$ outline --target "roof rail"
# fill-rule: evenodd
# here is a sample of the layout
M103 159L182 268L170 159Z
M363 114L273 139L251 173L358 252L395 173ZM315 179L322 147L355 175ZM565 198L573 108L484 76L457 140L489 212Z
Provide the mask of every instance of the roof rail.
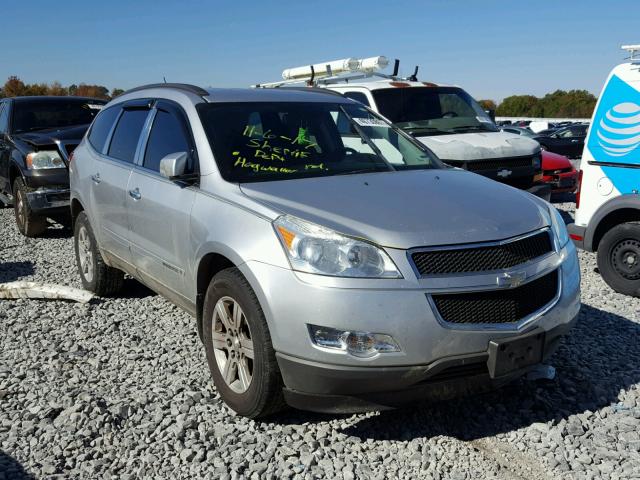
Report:
M158 83L154 84L149 84L136 87L128 90L123 93L123 95L125 94L147 89L158 88L167 88L180 90L195 94L201 96L208 96L209 92L202 88L194 85L182 83Z
M336 91L318 87L310 86L302 86L298 87L294 86L283 86L282 89L285 90L293 90L307 92L327 94L340 96L341 97L345 97L341 93Z

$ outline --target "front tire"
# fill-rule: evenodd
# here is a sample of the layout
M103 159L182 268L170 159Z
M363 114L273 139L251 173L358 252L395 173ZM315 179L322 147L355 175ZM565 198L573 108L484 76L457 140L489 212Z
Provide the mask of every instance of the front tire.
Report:
M85 212L81 212L76 219L74 231L74 245L77 264L83 287L99 296L107 296L115 294L121 289L124 279L124 273L117 269L108 266L104 261L101 255L93 232L87 216Z
M252 418L265 417L284 408L284 403L282 390L283 386L266 320L255 293L240 271L235 268L230 268L217 273L210 283L205 298L203 312L203 326L204 342L208 365L216 387L223 401L233 410L240 415Z
M601 274L606 283L614 290L623 294L640 297L640 224L632 223L623 223L612 228L604 235L598 247L597 257L598 267Z
M28 190L22 178L17 178L14 183L13 187L14 201L14 211L16 224L20 233L27 237L36 237L40 235L46 230L47 226L46 218L35 214L31 209L28 201L27 192Z

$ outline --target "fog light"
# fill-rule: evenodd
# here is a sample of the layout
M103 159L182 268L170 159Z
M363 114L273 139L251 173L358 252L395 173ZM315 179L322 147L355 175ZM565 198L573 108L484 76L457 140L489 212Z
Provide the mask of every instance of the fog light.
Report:
M309 333L314 344L320 347L346 352L357 357L370 357L380 353L399 352L400 348L393 338L389 335L376 333L340 330L331 328L312 325L308 325Z

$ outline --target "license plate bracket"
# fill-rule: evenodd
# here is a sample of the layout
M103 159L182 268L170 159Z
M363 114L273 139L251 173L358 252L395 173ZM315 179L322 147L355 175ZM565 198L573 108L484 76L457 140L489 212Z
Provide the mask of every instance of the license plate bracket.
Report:
M505 338L489 341L489 357L487 362L490 378L497 378L506 375L515 371L535 365L542 362L543 358L545 339L545 332L541 329L537 329L524 336Z

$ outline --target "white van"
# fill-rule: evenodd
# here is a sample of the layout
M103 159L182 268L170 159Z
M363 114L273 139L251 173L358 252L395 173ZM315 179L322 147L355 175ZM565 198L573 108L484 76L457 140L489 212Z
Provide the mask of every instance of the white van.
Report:
M515 134L500 131L496 126L490 113L485 111L466 91L459 87L418 81L416 68L414 74L406 78L398 78L399 60L395 61L394 71L390 76L377 72L388 65L387 57L372 57L364 59L351 58L289 69L283 72L283 81L257 85L255 87L280 87L289 84L305 82L309 86L330 89L359 102L385 117L426 145L444 162L528 191L548 200L550 196L550 187L542 182L541 152L539 144L535 140Z
M576 196L576 208L575 223L569 226L570 236L578 246L588 251L597 252L598 268L605 281L617 292L640 297L640 177L640 90L640 44L621 47L630 52L630 61L614 68L607 79L597 104L585 145L580 167L578 192Z

